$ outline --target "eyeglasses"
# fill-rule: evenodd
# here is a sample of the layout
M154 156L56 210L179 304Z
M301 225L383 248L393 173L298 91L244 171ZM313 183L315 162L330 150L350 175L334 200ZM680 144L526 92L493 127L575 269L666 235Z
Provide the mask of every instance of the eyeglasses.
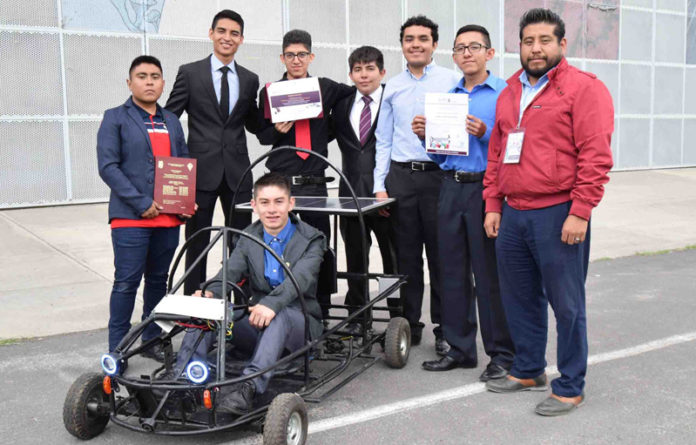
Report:
M300 61L303 61L307 59L307 57L311 54L308 52L300 52L298 53L286 52L282 54L284 55L283 56L286 61L291 61L295 58L297 57Z
M469 45L459 45L454 47L453 49L453 53L456 54L463 54L466 52L467 48L471 54L474 54L479 52L483 49L488 47L479 43L473 43Z

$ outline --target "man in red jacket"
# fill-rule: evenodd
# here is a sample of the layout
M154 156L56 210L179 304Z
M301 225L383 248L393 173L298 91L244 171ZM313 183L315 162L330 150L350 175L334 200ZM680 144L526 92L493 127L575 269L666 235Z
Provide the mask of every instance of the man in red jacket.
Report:
M520 20L520 57L523 68L510 78L498 101L496 120L489 144L488 167L484 180L486 208L485 229L489 237L495 238L502 298L516 352L512 368L507 378L487 382L487 389L494 392L545 391L547 387L545 352L547 339L547 304L551 303L557 322L557 357L560 376L552 382L552 395L535 407L538 414L549 416L569 413L584 401L584 381L587 365L587 344L585 298L585 282L589 256L591 211L600 201L613 161L610 146L614 117L612 100L606 86L592 74L583 72L568 64L565 58L566 43L564 23L558 15L546 9L531 9Z

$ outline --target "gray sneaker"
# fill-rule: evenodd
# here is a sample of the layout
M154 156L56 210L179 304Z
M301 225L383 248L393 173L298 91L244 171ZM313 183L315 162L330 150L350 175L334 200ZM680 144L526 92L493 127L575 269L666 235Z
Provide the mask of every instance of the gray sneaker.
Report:
M534 385L525 385L517 381L510 378L510 377L486 381L486 389L489 391L499 393L508 393L524 391L546 391L548 388L548 381L545 374L542 374L534 378Z
M544 416L558 416L568 414L584 404L585 400L584 392L583 394L580 403L576 404L569 402L563 402L551 396L546 399L537 405L535 411L538 414Z

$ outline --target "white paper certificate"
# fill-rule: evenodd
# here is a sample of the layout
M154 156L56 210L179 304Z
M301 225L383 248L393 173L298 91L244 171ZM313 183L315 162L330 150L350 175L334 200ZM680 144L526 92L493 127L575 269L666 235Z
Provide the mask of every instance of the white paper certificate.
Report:
M318 78L314 77L270 83L267 87L268 106L270 107L270 118L273 123L315 118L322 116L322 104L321 95Z
M469 155L469 136L466 130L466 120L468 112L469 94L443 93L425 93L426 135L425 144L427 153L465 156Z

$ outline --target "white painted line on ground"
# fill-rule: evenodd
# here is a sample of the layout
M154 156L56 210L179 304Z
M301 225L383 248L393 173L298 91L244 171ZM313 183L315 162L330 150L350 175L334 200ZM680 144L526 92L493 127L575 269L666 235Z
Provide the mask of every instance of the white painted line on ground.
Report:
M481 383L473 383L424 396L416 397L392 403L382 405L365 410L316 421L309 424L309 434L317 433L373 420L417 408L421 408L485 392L485 385ZM696 331L685 334L672 336L631 347L590 356L588 360L588 365L592 365L630 357L676 345L696 340ZM548 375L558 374L556 366L550 366L545 369Z

